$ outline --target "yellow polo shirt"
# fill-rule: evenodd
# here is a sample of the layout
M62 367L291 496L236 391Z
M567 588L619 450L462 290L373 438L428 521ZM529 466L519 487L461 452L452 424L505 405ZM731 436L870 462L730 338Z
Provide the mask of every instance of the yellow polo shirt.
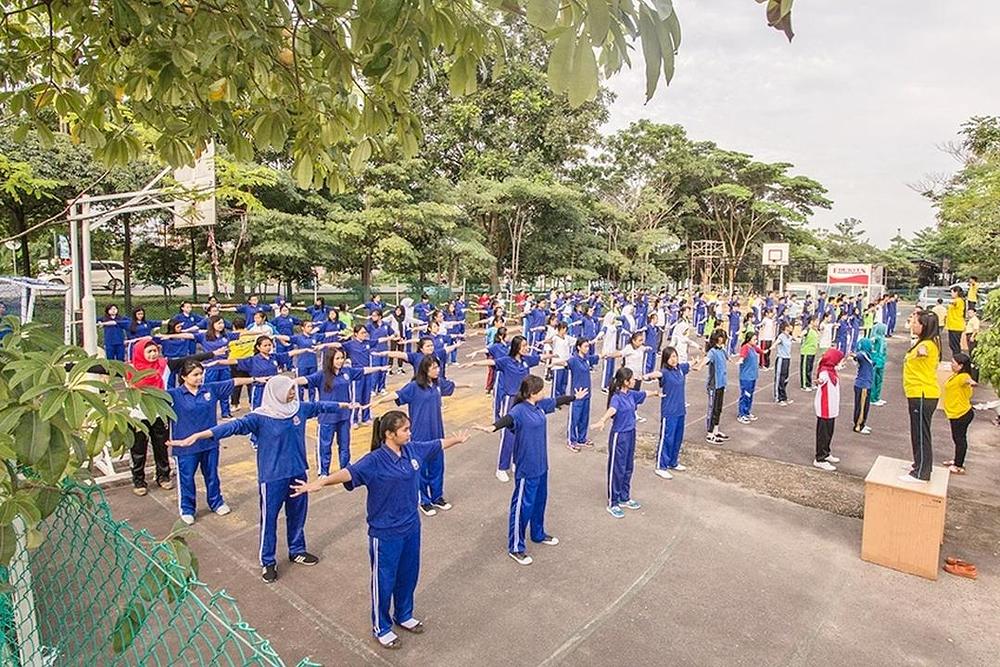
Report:
M918 343L905 355L903 369L903 385L905 398L940 398L941 393L937 378L937 368L940 358L940 352L938 346L932 341L926 340ZM919 356L916 351L922 345L927 351L926 356Z
M964 416L972 407L971 401L974 389L968 383L970 376L966 373L951 374L945 384L944 391L943 409L948 419L954 419Z
M960 297L956 297L948 306L945 319L945 328L950 331L963 332L965 328L965 301Z

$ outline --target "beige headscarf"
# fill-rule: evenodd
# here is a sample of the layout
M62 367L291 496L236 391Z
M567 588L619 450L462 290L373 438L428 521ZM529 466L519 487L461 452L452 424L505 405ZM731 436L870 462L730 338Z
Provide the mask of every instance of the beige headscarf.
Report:
M282 419L292 418L298 413L300 405L297 392L293 394L292 400L286 400L289 393L295 386L293 380L287 376L277 375L268 379L263 391L262 404L252 412L271 418Z

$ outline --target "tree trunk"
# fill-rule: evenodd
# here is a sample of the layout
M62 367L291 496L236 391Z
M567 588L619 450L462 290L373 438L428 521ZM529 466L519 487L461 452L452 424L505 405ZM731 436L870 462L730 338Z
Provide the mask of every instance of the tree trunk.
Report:
M361 269L362 296L365 300L370 299L372 278L372 269L373 259L371 253L367 253L364 258Z
M23 277L32 277L28 235L24 234L20 239L20 248L19 265L18 269ZM15 234L23 234L27 228L27 224L24 211L21 207L17 207L13 214L14 224L14 230Z
M209 226L207 230L207 241L210 252L210 287L212 295L218 295L219 291L219 274L220 276L218 248L215 236L214 226Z
M123 224L123 287L124 309L127 316L131 317L132 303L131 249L131 214L126 214L122 216Z
M246 291L244 286L246 262L242 250L243 244L246 239L248 220L246 212L240 213L240 231L234 248L233 255L234 293L234 300L241 302L245 301L246 297Z
M192 283L192 302L197 303L198 299L196 265L197 254L196 247L195 230L193 226L189 230L190 248L191 252L190 275Z

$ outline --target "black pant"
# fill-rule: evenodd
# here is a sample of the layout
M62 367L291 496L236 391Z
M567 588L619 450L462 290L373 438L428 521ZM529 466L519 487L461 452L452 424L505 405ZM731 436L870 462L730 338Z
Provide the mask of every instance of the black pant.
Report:
M233 388L231 395L231 404L233 408L238 408L240 403L241 398L243 391L243 386L238 385ZM235 366L231 366L231 374L233 379L250 377L250 373L240 370ZM251 391L247 390L248 402L250 401Z
M854 386L854 407L853 430L857 432L862 430L866 424L869 413L871 397L870 396L871 391L870 388Z
M979 382L979 371L978 364L975 362L974 353L977 343L974 339L967 339L968 354L973 361L972 366L972 371L970 375L974 381Z
M932 458L931 421L938 402L937 398L907 398L910 422L911 444L914 462L912 476L925 481L929 480L931 475Z
M770 358L773 341L769 340L765 341L760 341L759 347L760 347L763 353L760 360L760 365L765 368L770 368Z
M831 455L831 444L835 426L835 418L827 418L817 417L816 428L816 448L815 461L819 462L824 461Z
M714 389L709 396L709 405L707 425L707 431L711 433L718 424L719 426L724 400L725 387Z
M949 347L952 353L952 357L961 352L961 340L963 332L959 331L947 330Z
M974 418L974 410L970 409L967 413L957 418L950 419L950 424L952 437L955 447L954 465L958 467L964 467L964 464L968 446L968 429Z
M167 446L168 432L165 422L158 418L155 422L142 421L148 427L148 434L140 430L133 430L134 442L130 450L132 478L135 487L146 487L145 470L147 455L147 444L151 441L156 472L156 481L160 483L169 481L171 473Z
M775 361L775 400L779 402L787 401L787 387L790 368L790 358L777 357Z
M800 385L803 389L812 387L812 377L815 359L815 355L800 355Z

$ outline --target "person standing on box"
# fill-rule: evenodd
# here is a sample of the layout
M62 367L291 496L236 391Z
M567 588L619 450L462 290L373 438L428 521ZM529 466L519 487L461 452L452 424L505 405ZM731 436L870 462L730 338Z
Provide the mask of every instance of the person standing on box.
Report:
M930 480L932 463L931 421L941 393L936 374L940 358L940 332L937 314L929 311L914 312L911 322L911 331L917 340L905 355L903 369L903 390L907 400L910 423L911 444L914 462L910 473L899 476L901 482L925 482Z

